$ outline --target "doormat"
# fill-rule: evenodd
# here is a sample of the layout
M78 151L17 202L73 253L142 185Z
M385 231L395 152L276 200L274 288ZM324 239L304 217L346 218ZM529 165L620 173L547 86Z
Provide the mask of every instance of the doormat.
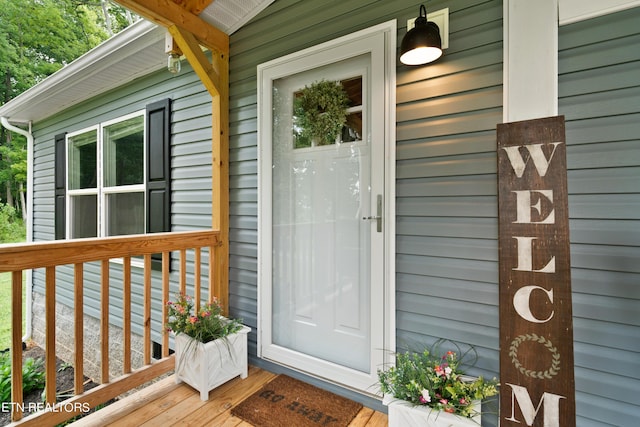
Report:
M264 385L262 389L250 396L231 410L232 415L242 419L256 427L296 427L317 426L340 427L347 426L362 408L361 404L297 380L285 375L279 375L272 381Z

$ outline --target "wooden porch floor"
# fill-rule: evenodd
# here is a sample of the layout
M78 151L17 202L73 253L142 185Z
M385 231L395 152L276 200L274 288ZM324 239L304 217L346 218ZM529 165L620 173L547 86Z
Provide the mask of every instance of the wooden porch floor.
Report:
M200 400L199 392L184 383L176 385L173 375L139 391L71 424L72 427L89 426L163 426L217 426L227 427L236 426L247 427L252 425L231 415L231 409L275 377L275 374L250 366L248 378L243 380L236 378L210 392L209 400L205 402ZM387 415L369 408L363 408L351 423L349 427L372 427L387 426Z

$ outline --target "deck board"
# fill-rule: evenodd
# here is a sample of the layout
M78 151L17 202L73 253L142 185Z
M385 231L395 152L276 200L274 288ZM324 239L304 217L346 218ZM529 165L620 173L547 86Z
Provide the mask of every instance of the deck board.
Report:
M157 427L161 426L200 427L208 426L231 427L255 427L232 415L230 410L275 377L277 375L255 367L250 367L248 378L243 380L236 378L211 391L208 401L202 402L199 392L184 384L176 384L173 375L157 382L136 393L122 399L104 408L71 424L74 427L112 426L117 427L138 426ZM351 423L349 427L381 427L387 425L387 415L365 407L357 415Z

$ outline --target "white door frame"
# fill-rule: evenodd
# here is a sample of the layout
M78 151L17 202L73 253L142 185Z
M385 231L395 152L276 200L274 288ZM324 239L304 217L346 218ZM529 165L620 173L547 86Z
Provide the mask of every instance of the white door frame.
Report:
M384 312L376 314L382 317L382 330L383 334L380 365L389 362L390 353L395 350L395 160L395 147L396 39L397 29L396 21L392 20L259 65L257 70L258 102L258 344L257 356L263 358L263 345L271 343L271 273L272 257L271 168L271 81L284 76L274 75L273 68L284 63L288 64L289 69L299 72L319 66L318 62L309 65L305 58L347 44L370 38L375 35L383 35L384 45L384 117L384 189L385 193L383 210L384 260L383 295L378 296L383 299ZM378 391L371 380L379 366L374 367L371 377L342 381L341 367L335 366L335 375L326 375L321 377L364 393L374 394ZM341 60L333 55L327 55L326 62L328 64ZM352 57L355 52L347 52L344 57ZM287 362L270 360L288 366ZM311 357L308 363L314 363ZM368 47L370 53L374 48Z

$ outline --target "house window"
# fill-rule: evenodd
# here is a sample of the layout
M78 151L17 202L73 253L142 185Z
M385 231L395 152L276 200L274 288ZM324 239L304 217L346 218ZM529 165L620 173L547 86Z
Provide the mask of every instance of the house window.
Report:
M67 135L68 165L67 171L68 221L68 237L75 238L137 234L145 233L145 149L145 129L144 112L139 112L132 115L73 133Z
M145 110L71 133L62 133L55 136L54 213L54 239L110 236L130 234L165 232L171 231L171 99L167 98L147 104ZM161 254L154 254L152 261L153 269L160 266Z

